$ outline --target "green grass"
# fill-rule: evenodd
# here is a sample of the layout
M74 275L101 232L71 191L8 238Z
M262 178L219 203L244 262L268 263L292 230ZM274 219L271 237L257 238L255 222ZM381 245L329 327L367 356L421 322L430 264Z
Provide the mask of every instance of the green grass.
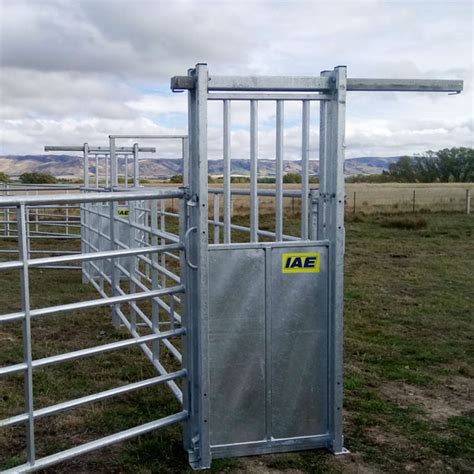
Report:
M353 455L337 459L322 451L292 453L243 459L219 460L213 463L213 472L288 470L306 472L404 471L429 472L471 472L474 468L473 356L474 276L474 217L461 214L432 213L421 216L358 216L347 221L345 292L345 443ZM178 408L166 387L155 387L39 421L37 431L39 454L43 455L175 412ZM152 376L154 372L138 350L118 352L38 371L35 377L35 395L42 406ZM180 427L170 427L132 441L87 455L51 468L46 472L190 472L181 444ZM109 310L103 309L40 320L34 325L34 356L38 357L108 342L127 335L111 327ZM30 275L34 306L97 298L95 289L81 285L79 272L35 271ZM24 433L17 427L0 436L0 468L7 468L24 461ZM23 383L19 376L0 380L0 418L21 412ZM10 325L0 328L0 365L21 360L21 333ZM0 300L3 313L18 310L18 273L2 274ZM285 224L285 232L298 229L296 215ZM423 225L400 225L407 219L416 223L423 219ZM261 225L270 228L273 220L269 216Z

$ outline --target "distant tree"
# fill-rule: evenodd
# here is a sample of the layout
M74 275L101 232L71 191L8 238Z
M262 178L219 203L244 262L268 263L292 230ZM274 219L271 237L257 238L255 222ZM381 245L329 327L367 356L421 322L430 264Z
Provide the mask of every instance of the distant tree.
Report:
M183 175L179 174L175 174L177 175L173 175L169 180L170 183L174 183L179 184L183 183Z
M396 181L403 182L416 182L416 177L413 165L413 160L408 156L402 156L397 162L389 165L389 173Z
M389 177L396 181L403 182L470 182L474 181L474 148L458 147L460 148L443 149L436 152L428 151L425 154L411 158L406 156L400 158L397 162L390 165L388 173Z
M53 184L57 183L57 179L52 175L48 173L32 172L30 173L24 173L21 175L19 177L20 182L26 184Z
M348 176L345 180L348 183L383 183L396 181L390 174L388 171L383 170L381 174L361 174Z
M246 183L250 182L250 178L245 176L232 176L231 179L231 183Z
M3 183L8 183L10 181L10 177L5 173L4 172L0 172L0 182Z
M301 183L301 175L298 173L288 173L283 176L283 183Z
M274 184L276 181L275 177L261 177L263 178L258 178L257 181L258 183L267 184Z

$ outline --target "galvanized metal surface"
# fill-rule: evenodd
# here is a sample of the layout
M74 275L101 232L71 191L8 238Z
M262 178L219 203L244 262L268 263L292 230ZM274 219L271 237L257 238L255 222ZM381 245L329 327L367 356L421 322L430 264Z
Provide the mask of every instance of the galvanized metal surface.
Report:
M218 250L210 247L209 260L209 363L210 385L210 441L212 446L233 444L264 440L266 436L266 389L265 362L266 358L265 273L265 250L261 248L234 249L230 246L223 248L219 246Z
M323 73L318 77L246 77L209 75L205 64L199 64L186 75L171 78L171 90L189 90L190 163L195 165L189 176L191 183L189 208L196 231L189 235L195 266L192 270L202 284L194 284L191 297L196 307L187 306L198 328L190 349L199 362L193 375L197 385L193 407L202 413L192 416L192 427L185 442L193 468L209 468L211 457L264 453L324 446L336 453L344 453L342 430L342 377L344 218L344 161L345 105L347 91L410 91L461 92L462 81L347 79L344 65ZM286 235L283 209L284 101L301 101L302 187L296 194L301 198L301 222L299 236ZM231 163L231 105L234 100L250 102L250 190L233 190L230 185ZM223 101L223 145L224 171L223 190L211 189L214 198L213 217L209 220L207 204L207 100ZM259 100L275 101L276 158L275 163L275 190L258 190L257 109ZM319 249L323 267L319 274L284 275L279 272L283 240L292 240L288 247ZM320 190L310 190L309 182L310 102L320 106ZM275 223L273 229L259 229L259 195L274 195ZM250 195L249 225L232 222L232 194ZM265 277L265 335L262 334L261 298L262 287L260 266L263 260L267 261ZM248 232L247 245L233 243L232 230ZM206 231L208 222L214 229L213 245L209 245ZM274 243L256 243L259 237L274 239ZM262 385L266 389L265 410L261 400ZM224 234L224 244L219 244L221 226ZM263 339L266 347L264 357L261 346ZM262 419L266 418L264 436ZM207 252L211 256L208 269Z
M210 414L211 450L214 457L252 454L258 452L272 451L272 444L276 441L275 449L284 450L282 440L328 440L328 385L327 381L328 363L328 244L301 243L297 245L276 243L269 244L221 245L210 247L209 269L210 273L209 340ZM282 274L282 254L316 252L321 255L320 273Z

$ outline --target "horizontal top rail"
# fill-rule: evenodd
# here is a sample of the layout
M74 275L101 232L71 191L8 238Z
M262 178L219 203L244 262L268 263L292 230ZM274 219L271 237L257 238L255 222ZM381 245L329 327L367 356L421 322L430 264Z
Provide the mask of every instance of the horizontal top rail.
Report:
M98 202L127 201L153 199L157 199L180 198L184 196L184 191L174 188L170 189L163 189L151 191L118 192L104 193L96 192L84 194L85 193L79 193L64 195L51 194L36 196L12 196L0 197L0 207L4 207L24 205L49 204L86 203Z
M295 91L330 92L336 86L331 77L279 76L210 76L209 80L208 91L262 91L275 92L280 91L284 92ZM453 92L460 93L463 89L463 80L419 79L387 79L347 78L347 91L385 91L440 92ZM173 76L171 80L171 89L174 91L190 89L194 89L194 78L189 76Z
M257 189L257 195L262 196L266 196L273 197L277 194L275 189ZM283 197L301 197L302 193L302 190L295 189L297 190L283 190ZM244 195L242 196L250 195L251 193L250 189L232 189L231 187L230 193L236 195ZM223 194L225 189L221 188L209 188L207 192L214 194ZM316 188L310 188L309 193L318 189Z
M362 78L349 78L347 81L347 91L398 91L402 92L406 91L417 92L453 92L460 93L463 89L463 80L419 79L382 79L376 78L372 79Z
M0 192L6 192L4 191L13 192L32 192L36 191L40 192L49 191L78 191L84 188L80 186L53 186L49 187L43 186L45 187L6 187L2 189L0 187Z
M180 134L176 135L109 135L109 138L116 139L181 139L188 138L188 135ZM115 149L119 151L119 148Z
M84 146L45 146L43 151L84 151ZM110 148L101 146L88 147L88 152L91 153L106 154L110 154ZM117 147L115 151L118 153L129 153L133 155L134 151L133 147ZM149 152L153 153L157 151L155 147L139 147L138 150L140 152Z

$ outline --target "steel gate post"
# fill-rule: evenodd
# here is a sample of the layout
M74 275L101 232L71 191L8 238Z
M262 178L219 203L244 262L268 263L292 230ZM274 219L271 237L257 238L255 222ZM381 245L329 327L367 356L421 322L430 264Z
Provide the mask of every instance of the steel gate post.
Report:
M209 436L209 405L208 388L209 384L208 361L208 175L207 152L207 114L208 72L206 64L197 64L195 69L188 70L188 75L194 82L194 87L188 92L189 150L188 176L183 179L189 186L188 196L185 198L188 215L188 228L186 232L189 236L186 259L191 265L184 265L186 294L185 326L187 330L187 347L183 359L188 375L186 391L184 398L184 408L189 414L189 419L185 426L184 445L189 454L189 461L192 468L201 469L210 467L211 462Z
M321 116L320 154L320 201L323 211L320 216L322 234L319 238L327 238L331 241L330 250L329 313L329 399L332 405L329 409L329 430L331 435L330 448L336 454L344 453L342 429L343 367L342 361L343 351L343 274L344 252L344 159L345 113L347 82L347 72L345 66L338 66L330 73L323 72L321 76L329 76L332 87L331 100L322 105Z

